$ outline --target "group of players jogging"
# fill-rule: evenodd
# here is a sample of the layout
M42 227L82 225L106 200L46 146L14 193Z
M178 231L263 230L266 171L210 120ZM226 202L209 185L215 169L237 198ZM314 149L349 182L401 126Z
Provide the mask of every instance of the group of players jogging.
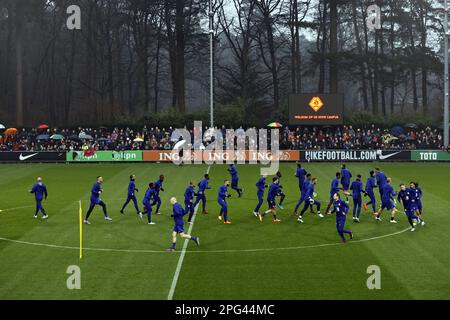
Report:
M391 180L378 168L371 170L364 189L361 174L357 175L355 180L351 181L352 175L344 163L331 182L329 202L325 211L327 215L336 214L336 223L337 231L342 241L346 242L345 233L353 239L353 233L345 228L346 217L350 209L349 204L349 196L353 197L353 221L359 224L361 208L367 211L370 205L377 221L381 221L381 214L385 209L390 211L391 216L390 223L398 223L395 219L397 199L403 205L405 213L411 226L410 230L415 231L416 224L425 225L422 215L422 192L417 182L410 182L409 187L402 183L399 191L395 192ZM208 214L206 207L206 191L210 189L209 182L209 174L205 174L203 178L197 185L194 181L189 182L184 194L184 209L173 196L170 200L173 211L174 227L172 231L172 244L168 251L175 251L177 235L193 241L199 246L199 238L185 233L183 217L188 214L188 223L192 225L195 212L195 208L202 202L202 214ZM256 184L258 202L252 214L262 222L265 216L272 214L274 223L282 221L277 217L277 209L283 210L283 202L285 198L281 183L282 173L277 171L269 186L266 182L267 176L260 177ZM144 212L140 211L136 195L139 191L136 187L136 175L130 175L126 199L119 213L123 214L128 204L132 201L137 214L143 220L143 215L147 215L148 225L156 224L152 219L153 207L156 206L155 214L160 215L161 202L160 192L163 191L164 175L160 175L158 180L149 184L142 201ZM325 218L321 211L321 204L317 197L315 189L318 179L306 171L299 162L294 176L298 179L298 187L301 194L293 213L298 216L297 222L303 223L303 216L308 209L312 214L316 214L321 218ZM243 189L239 187L239 178L236 166L232 163L228 169L232 181L225 180L218 190L217 201L220 207L218 219L225 224L230 224L227 199L231 196L228 190L229 186L236 191L239 198L243 195ZM101 198L103 178L99 175L91 190L90 205L83 223L90 224L89 218L96 205L101 206L104 214L104 220L112 221L108 214L106 205ZM36 204L35 219L40 210L43 214L43 219L49 218L42 205L42 201L48 197L47 189L40 176L30 192L35 195ZM268 187L267 197L268 209L261 214L260 210L263 204L265 191ZM381 206L377 209L374 188L378 188L381 200ZM363 196L369 198L369 202L363 202ZM345 197L345 202L341 197L341 190ZM302 211L297 212L303 203Z

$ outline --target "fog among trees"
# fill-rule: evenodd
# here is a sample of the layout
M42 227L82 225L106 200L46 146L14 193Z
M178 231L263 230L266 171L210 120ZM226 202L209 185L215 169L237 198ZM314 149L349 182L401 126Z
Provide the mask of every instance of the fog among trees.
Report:
M208 0L0 0L0 122L18 126L33 126L41 122L57 125L98 124L133 121L172 108L181 114L209 108L209 57ZM247 123L256 122L263 116L279 119L286 113L289 93L312 92L344 92L346 113L355 111L384 115L400 113L422 113L439 117L443 107L442 25L437 1L427 0L303 0L213 0L214 27L215 104L217 109L223 108L239 112ZM365 20L367 7L375 1L382 9L382 28L375 31L368 30ZM81 7L81 30L68 30L66 23L69 16L66 11L71 4Z

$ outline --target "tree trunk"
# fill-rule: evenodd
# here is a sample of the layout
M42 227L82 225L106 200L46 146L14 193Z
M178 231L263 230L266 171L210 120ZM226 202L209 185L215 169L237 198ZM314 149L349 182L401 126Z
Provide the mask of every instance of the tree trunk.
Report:
M185 43L184 26L185 22L184 9L184 0L177 0L176 3L176 103L178 110L182 113L186 113L185 90Z
M361 38L359 32L359 28L357 19L357 15L356 0L352 0L352 16L354 29L357 45L358 54L362 57L365 56L363 51ZM369 110L368 101L367 85L366 78L366 67L364 62L362 58L359 67L361 75L361 79L363 100L364 110Z
M19 16L16 16L16 125L21 128L24 124L24 116L23 111L24 113L23 80L23 26ZM21 14L17 12L17 15Z
M324 93L325 89L325 55L327 36L327 29L326 25L327 15L327 6L328 0L323 0L322 17L321 25L322 31L321 30L322 35L321 48L320 50L321 54L321 58L319 68L319 78L318 89L319 93Z
M337 45L337 22L338 18L337 13L337 0L330 0L330 52L331 56L329 61L330 85L330 93L338 93L338 71L337 54L338 50Z

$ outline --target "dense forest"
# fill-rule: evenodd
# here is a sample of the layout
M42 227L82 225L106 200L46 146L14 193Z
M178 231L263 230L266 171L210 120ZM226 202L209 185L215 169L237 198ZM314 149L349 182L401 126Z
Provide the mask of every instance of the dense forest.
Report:
M21 126L44 122L55 125L93 124L133 121L167 110L175 110L178 114L207 110L209 103L209 0L0 0L0 122ZM440 116L443 106L443 67L442 58L443 28L438 1L425 0L212 0L212 11L214 15L214 101L217 109L239 114L246 123L257 123L263 116L281 119L286 112L289 93L312 92L344 92L346 113L363 112L382 116L411 113ZM366 25L367 7L374 3L381 7L381 29L371 30ZM81 29L67 29L67 7L77 5L81 10Z

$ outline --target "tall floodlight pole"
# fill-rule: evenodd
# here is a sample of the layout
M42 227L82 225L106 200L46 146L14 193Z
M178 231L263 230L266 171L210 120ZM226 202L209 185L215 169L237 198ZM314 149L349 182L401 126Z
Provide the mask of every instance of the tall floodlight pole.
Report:
M443 126L444 134L444 147L448 149L449 143L449 68L448 61L449 57L448 26L448 0L444 0L444 69L445 67L444 74L444 122Z
M214 39L214 17L212 0L209 0L209 25L210 47L210 127L213 128L214 126L214 115L213 111L214 105L214 67L213 63L214 57L214 47L213 43Z

